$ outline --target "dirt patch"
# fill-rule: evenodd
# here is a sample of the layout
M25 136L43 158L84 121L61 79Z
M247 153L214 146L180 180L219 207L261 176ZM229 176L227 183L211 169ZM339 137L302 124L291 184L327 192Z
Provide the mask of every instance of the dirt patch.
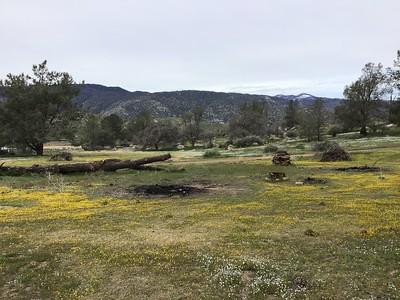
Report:
M153 185L143 185L134 187L128 190L139 195L148 196L164 196L168 197L177 196L187 196L206 192L206 188L201 188L188 185L168 184L157 184Z
M361 166L347 167L333 169L336 171L349 172L378 172L382 170L380 167L373 167L369 166L365 165L367 166Z

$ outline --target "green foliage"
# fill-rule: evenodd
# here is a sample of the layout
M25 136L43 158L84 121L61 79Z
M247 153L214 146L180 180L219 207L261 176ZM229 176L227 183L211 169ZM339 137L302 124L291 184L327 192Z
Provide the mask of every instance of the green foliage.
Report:
M127 125L126 136L126 138L134 143L143 145L144 143L145 135L145 131L146 129L151 127L154 123L154 119L150 113L146 111L143 111L140 113L134 118L129 121Z
M400 126L400 100L395 101L391 102L390 106L389 115L389 121L399 126Z
M343 129L340 127L336 125L331 125L333 126L330 126L327 132L327 133L333 137L336 137L336 135L343 132Z
M203 132L203 129L201 125L202 119L203 121L204 109L201 107L196 107L190 112L185 113L182 117L183 125L183 138L188 141L189 141L192 147L194 147L196 143L197 140L199 140Z
M214 149L212 150L208 150L204 152L203 157L206 158L211 158L220 157L221 155L221 154L218 150Z
M360 127L360 134L367 135L367 126L373 123L379 116L380 101L386 92L385 87L387 80L387 76L384 72L381 64L376 65L372 63L367 63L363 69L361 77L350 85L345 88L344 93L345 99L340 106L337 107L335 113L338 120L340 121L344 128L349 129L356 127Z
M218 134L217 127L216 129L213 125L209 124L209 126L208 126L203 129L202 136L201 136L204 142L206 148L213 148L214 146L214 139Z
M250 103L246 103L242 105L238 113L230 120L229 125L229 135L232 137L245 137L251 135L261 136L265 136L267 132L267 108L265 103L257 102Z
M322 152L326 151L332 147L336 147L339 145L336 142L326 141L323 142L315 143L312 148L313 151Z
M8 74L6 79L0 82L0 86L4 91L6 101L0 106L0 120L2 127L2 137L7 143L16 145L21 148L29 148L39 155L43 155L43 144L48 141L49 137L53 134L60 136L60 133L65 132L72 120L76 119L78 116L76 107L72 104L72 98L78 94L78 90L75 83L69 74L49 70L45 60L42 64L32 66L33 76L22 74L16 75Z
M263 150L265 154L266 153L273 153L277 151L279 149L278 146L271 144L269 144L265 146Z
M115 114L111 114L111 115L104 117L101 121L101 126L103 130L109 133L114 141L121 140L124 138L123 127L124 123L122 119L117 115Z
M311 107L303 111L301 120L300 129L301 135L307 138L308 141L316 140L319 141L321 140L322 130L323 126L325 125L327 121L326 112L323 101L319 98L314 101Z
M256 145L260 146L264 144L263 140L260 137L256 136L248 136L244 137L234 141L233 145L236 147L241 147L239 148L245 147L249 147L255 145Z
M86 120L80 132L80 143L86 148L92 150L100 149L106 147L114 147L117 143L123 136L123 121L119 116L115 115L111 115L104 118L98 117L100 116L90 115Z
M156 150L160 150L160 148L169 148L167 149L175 148L176 144L179 142L180 136L179 128L170 120L161 120L157 122L154 122L151 126L146 128L143 133L143 147L146 148L148 147L153 148Z
M291 128L299 124L300 122L300 111L299 104L297 100L290 100L286 108L285 113L284 119L286 128Z
M288 130L290 131L286 132L286 136L289 138L296 138L298 135L296 130Z

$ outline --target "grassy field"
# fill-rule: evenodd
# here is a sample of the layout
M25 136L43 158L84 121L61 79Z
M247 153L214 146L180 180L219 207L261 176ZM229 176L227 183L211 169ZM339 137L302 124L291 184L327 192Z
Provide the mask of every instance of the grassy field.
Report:
M269 156L263 156L262 147L223 152L220 158L204 159L200 150L172 152L173 161L160 164L164 171L144 171L126 170L113 173L99 173L62 176L50 175L0 176L0 298L7 299L311 299L400 299L400 138L377 138L368 140L339 141L352 151L353 162L320 163L307 144L278 144L296 153L294 167L273 167ZM131 192L133 185L173 183L207 187L207 192L185 197L151 197L139 196ZM75 152L75 162L109 158L136 158L155 154L147 152L119 151ZM375 164L383 169L379 172L355 173L334 171L336 167L366 165ZM48 163L48 157L6 158L8 165L29 165L33 163ZM265 175L272 171L284 171L290 179L279 183L266 182ZM309 176L326 179L327 184L311 185L295 185L297 181ZM180 172L175 172L175 167L186 168Z

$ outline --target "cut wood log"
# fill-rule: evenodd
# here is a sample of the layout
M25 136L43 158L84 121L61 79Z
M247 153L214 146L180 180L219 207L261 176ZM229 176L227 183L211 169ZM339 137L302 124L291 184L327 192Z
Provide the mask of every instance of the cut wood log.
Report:
M29 167L22 167L4 166L4 163L0 165L0 174L3 173L14 174L16 175L28 173L51 173L58 174L83 173L101 171L116 171L122 169L134 169L144 165L156 162L165 161L171 158L171 156L168 152L168 154L158 156L148 157L136 160L125 160L111 159L99 161L90 162L86 163L81 163L45 165L33 165Z

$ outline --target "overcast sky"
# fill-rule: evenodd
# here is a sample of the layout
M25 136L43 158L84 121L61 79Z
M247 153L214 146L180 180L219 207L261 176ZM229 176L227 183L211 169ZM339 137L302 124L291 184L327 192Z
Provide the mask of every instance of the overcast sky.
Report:
M357 78L363 65L370 61L391 65L400 46L400 0L140 0L0 0L0 79L8 73L28 72L33 64L47 59L51 69L70 72L76 80L122 87L129 90L158 91L192 89L231 91L266 94L295 94L303 92L324 96L341 96L344 85Z

